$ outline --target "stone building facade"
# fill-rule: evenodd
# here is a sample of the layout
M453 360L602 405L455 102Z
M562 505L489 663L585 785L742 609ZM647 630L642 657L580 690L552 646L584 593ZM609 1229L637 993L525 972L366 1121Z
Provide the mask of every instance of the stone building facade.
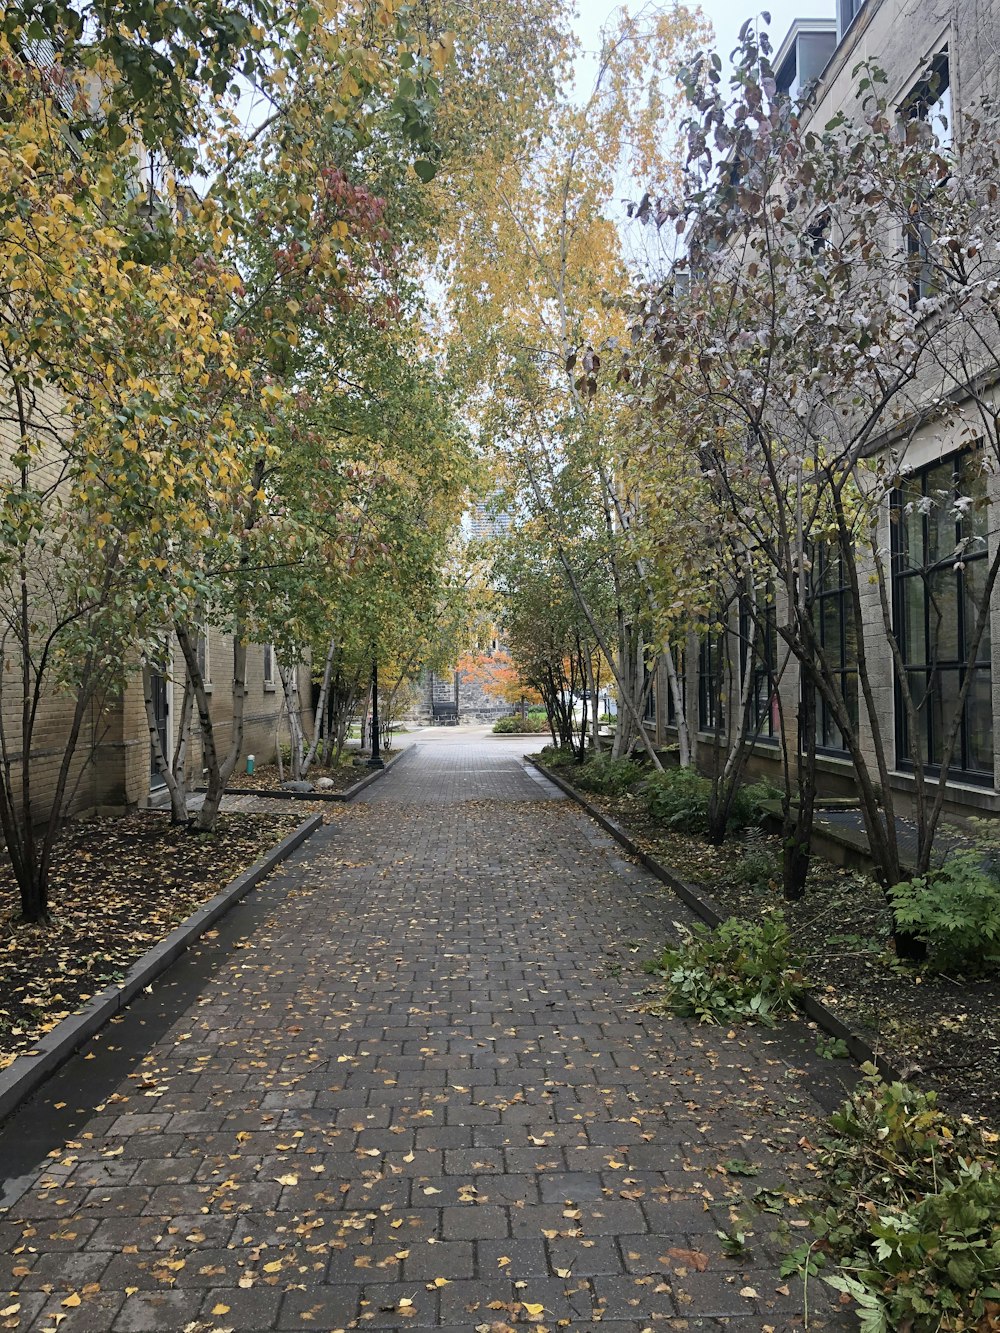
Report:
M986 95L1000 93L1000 4L995 0L838 0L835 20L797 20L773 61L778 87L802 99L800 116L822 127L840 113L854 120L862 114L858 97L859 66L868 63L886 73L886 99L902 113L920 92L922 111L938 136L952 134L964 111ZM919 741L933 774L936 712L944 712L935 692L945 695L966 672L974 674L955 759L949 772L946 809L954 816L1000 811L1000 593L994 592L988 634L974 663L963 658L963 613L956 603L946 667L930 666L917 655L906 659L907 670L928 672L929 685ZM906 495L920 513L920 497L956 489L962 496L981 486L988 505L960 523L962 537L974 534L981 544L973 548L983 560L997 551L1000 480L995 467L979 478L969 475L963 461L969 450L968 434L933 422L917 428L906 443ZM894 760L889 780L903 803L915 784L906 755L910 743L896 685L892 650L883 630L878 588L869 584L862 567L865 646L874 687L879 728L889 739ZM793 658L779 673L780 710L765 677L751 689L751 706L759 731L748 770L780 782L779 713L789 731L797 725L802 682ZM687 642L684 665L685 713L701 767L709 768L717 741L705 684L715 670L705 643L693 637ZM817 726L819 792L833 796L854 793L854 767L841 739L821 708ZM893 572L893 617L925 617L932 569ZM662 664L647 722L660 744L668 745L677 737L672 705ZM845 610L835 605L838 580L832 576L827 613L841 634L845 688L851 688L851 648L843 627ZM893 516L887 503L880 516L880 546L894 550ZM874 758L871 729L862 706L858 722L866 756ZM964 584L953 581L944 592L945 599L962 601ZM951 623L950 600L944 616Z

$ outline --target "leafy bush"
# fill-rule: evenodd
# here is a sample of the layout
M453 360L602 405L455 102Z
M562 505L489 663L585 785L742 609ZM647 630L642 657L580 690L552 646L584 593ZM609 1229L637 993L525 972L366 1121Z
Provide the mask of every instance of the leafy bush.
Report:
M731 873L732 880L747 887L762 890L780 882L782 877L782 868L780 859L773 849L769 847L749 848L734 867Z
M547 718L544 709L540 715L529 711L524 719L518 714L498 719L494 724L492 730L496 734L536 734L548 732Z
M538 757L544 765L553 768L567 767L578 764L578 758L574 750L567 748L546 745L541 750Z
M691 768L672 768L650 776L645 789L647 807L651 816L666 827L687 833L702 834L707 832L712 783ZM781 794L765 783L745 785L738 789L732 801L727 827L731 833L762 823L765 803Z
M942 971L978 972L1000 961L1000 880L992 866L985 865L982 851L970 850L952 853L944 866L928 875L897 884L892 891L894 913L897 925L912 933L927 945L930 966Z
M741 786L734 795L729 817L729 828L735 830L761 826L766 814L765 804L780 798L781 792L766 781Z
M647 808L651 816L666 827L680 832L701 834L706 832L712 784L691 768L672 768L650 775L645 784L644 791Z
M602 754L591 757L574 776L574 783L582 789L603 795L620 796L642 779L644 772L643 767L634 761L626 758L612 758Z
M685 933L681 945L667 948L659 959L646 963L646 970L664 979L664 1004L670 1011L681 1016L697 1017L701 1022L729 1023L747 1018L773 1027L777 1016L791 1009L796 998L804 991L806 983L797 961L791 955L789 930L782 913L776 910L759 923L751 923L736 917L727 919L714 931L699 923Z
M824 1280L857 1301L864 1333L934 1333L993 1329L1000 1318L1000 1166L995 1146L996 1138L967 1120L950 1118L938 1109L934 1093L923 1093L902 1083L884 1084L872 1066L865 1066L866 1080L830 1120L831 1133L820 1146L818 1192L808 1205L812 1227L821 1242L815 1254L825 1252L837 1261L841 1272Z

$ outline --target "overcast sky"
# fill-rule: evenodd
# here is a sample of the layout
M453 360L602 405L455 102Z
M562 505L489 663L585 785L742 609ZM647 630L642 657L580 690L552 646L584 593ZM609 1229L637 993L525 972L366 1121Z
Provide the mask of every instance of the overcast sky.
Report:
M766 10L772 15L769 30L775 50L779 47L794 18L833 17L836 0L741 0L701 0L701 8L714 27L716 48L726 63L736 44L739 30L745 20ZM624 205L620 204L613 210L622 240L626 261L631 267L649 272L662 271L677 255L678 242L673 226L662 231L625 221ZM576 28L584 53L577 66L577 95L588 96L596 70L595 58L600 46L600 30L616 7L612 0L576 0L579 10ZM619 192L622 198L632 198L635 193L634 183L623 178ZM631 0L630 9L634 15L643 0Z
M761 3L757 0L701 0L701 7L715 29L717 48L726 60L736 43L738 32L747 17L755 16L765 10L771 13L770 35L777 49L794 18L833 17L835 10L835 0L774 0L770 3ZM578 31L586 49L597 49L599 29L615 7L610 0L577 0L579 10ZM639 6L633 1L632 12Z

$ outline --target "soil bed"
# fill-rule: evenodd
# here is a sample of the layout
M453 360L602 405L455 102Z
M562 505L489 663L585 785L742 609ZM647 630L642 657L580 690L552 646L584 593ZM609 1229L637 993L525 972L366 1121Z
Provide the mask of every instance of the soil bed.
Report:
M343 764L327 768L315 765L310 766L305 780L315 785L318 778L330 779L334 785L320 789L329 792L340 792L348 789L367 775L370 770L348 761ZM276 764L259 765L251 776L243 772L234 774L231 784L234 788L264 792L281 790L282 781L292 781L289 766L285 766L283 780Z
M642 800L632 795L614 799L583 793L586 799L625 828L643 850L684 879L701 888L723 914L755 919L774 906L781 906L817 996L855 1030L862 1032L908 1080L938 1091L943 1106L1000 1125L1000 980L995 974L984 979L947 978L899 964L890 948L890 916L880 889L865 874L840 868L820 858L814 860L805 898L798 902L783 901L779 880L758 887L745 884L734 872L747 851L769 851L780 866L780 838L755 831L715 848L696 836L666 831L649 818ZM560 775L571 781L572 769L561 768Z
M221 815L215 836L196 836L170 824L166 814L145 811L121 818L76 821L68 825L55 849L50 890L51 924L42 927L14 924L20 900L9 866L0 865L0 1069L7 1067L17 1055L31 1049L38 1038L75 1011L94 993L123 979L127 968L189 915L291 832L302 816L296 813Z

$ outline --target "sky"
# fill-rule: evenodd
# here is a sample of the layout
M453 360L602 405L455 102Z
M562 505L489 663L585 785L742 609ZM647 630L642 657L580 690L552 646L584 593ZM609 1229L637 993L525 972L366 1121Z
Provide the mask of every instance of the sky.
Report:
M762 0L707 0L700 0L701 8L715 28L717 47L726 60L735 45L740 27L747 17L755 16L766 9L771 15L770 34L775 47L779 46L794 18L833 17L836 0ZM615 7L611 0L577 0L579 11L577 30L584 45L589 49L596 49L601 26ZM631 7L633 11L638 7L634 2Z
M833 17L837 0L700 0L700 7L715 29L715 45L726 65L736 44L740 28L748 17L756 17L764 10L770 13L771 21L768 30L776 51L794 19ZM661 271L677 257L679 244L672 226L661 231L626 221L623 208L615 218L622 240L625 258L630 267L651 273ZM600 46L600 31L617 7L612 0L576 0L578 11L576 30L583 49L582 57L577 63L576 85L579 94L589 95L595 71L595 58ZM621 193L625 197L634 197L634 183L622 181ZM633 15L641 6L642 0L632 0L628 7ZM693 5L699 0L686 0Z

